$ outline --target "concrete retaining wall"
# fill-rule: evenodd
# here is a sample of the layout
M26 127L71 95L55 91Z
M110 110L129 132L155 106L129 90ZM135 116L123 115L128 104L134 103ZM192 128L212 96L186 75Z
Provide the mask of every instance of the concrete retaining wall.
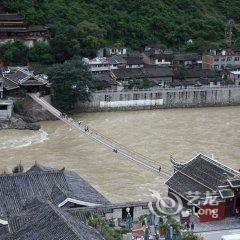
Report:
M92 98L90 102L82 104L77 104L77 111L101 111L124 110L152 109L167 108L195 107L219 106L236 105L240 105L240 87L236 86L232 86L230 87L212 87L190 88L172 88L166 89L162 88L151 90L141 90L121 92L113 92L108 91L104 92L96 92L92 94Z

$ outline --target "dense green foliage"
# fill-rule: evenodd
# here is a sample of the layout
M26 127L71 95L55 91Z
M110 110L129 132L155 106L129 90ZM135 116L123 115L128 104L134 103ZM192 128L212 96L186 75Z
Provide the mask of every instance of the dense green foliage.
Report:
M100 48L104 43L103 34L100 28L95 23L91 23L86 21L81 22L75 27L71 25L67 25L57 29L57 30L50 42L50 46L53 54L57 62L63 62L64 60L72 58L75 55L79 55L85 56L94 57L96 53L96 50Z
M28 56L29 61L32 62L38 62L44 64L49 64L53 63L54 60L49 46L42 42L35 42L34 47L29 49Z
M186 232L186 234L185 232L181 238L181 240L204 240L202 239L204 238L200 237L192 232Z
M3 60L6 65L25 65L29 62L36 62L42 64L50 64L54 62L54 58L52 54L49 46L42 42L36 42L33 48L27 48L22 42L18 41L14 42L8 42L0 46L0 59Z
M91 50L97 47L103 43L101 37L103 35L108 44L119 44L126 45L134 49L139 49L149 43L156 42L161 42L167 46L179 50L191 50L203 51L207 48L213 47L224 46L225 28L227 20L231 18L240 21L240 7L239 0L150 0L140 0L136 1L122 0L94 0L90 1L84 0L13 0L1 0L3 6L10 11L19 11L26 17L28 24L41 24L50 23L60 30L62 26L73 25L78 33L76 38L85 52L87 45ZM234 29L234 38L237 43L239 42L239 32ZM75 48L78 44L73 37L73 45ZM89 35L86 35L86 29L89 29ZM193 42L188 44L190 38ZM88 55L93 53L87 51ZM92 33L96 33L95 37Z
M67 113L71 113L74 109L75 104L78 100L82 102L89 100L90 95L90 91L89 91L92 87L92 78L91 74L86 66L82 62L80 58L75 57L72 60L66 61L62 64L56 64L51 67L48 72L49 77L53 83L52 87L53 99L53 105L63 111Z
M115 229L108 224L108 222L103 219L98 215L96 215L92 217L94 218L89 219L88 224L99 231L104 237L107 240L121 240L123 239L122 234L123 232L115 230Z
M24 65L28 62L28 48L20 42L16 41L18 42L13 42L15 43L8 42L0 47L0 59L2 59L5 63L9 65L13 65L17 64Z

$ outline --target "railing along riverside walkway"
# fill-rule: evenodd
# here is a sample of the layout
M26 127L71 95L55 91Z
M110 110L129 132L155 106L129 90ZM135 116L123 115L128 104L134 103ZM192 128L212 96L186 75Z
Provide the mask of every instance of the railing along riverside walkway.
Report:
M82 122L78 123L64 115L45 100L41 98L36 94L28 94L31 98L51 113L56 117L68 125L73 129L87 137L97 143L111 150L115 153L151 171L157 172L162 177L165 179L170 177L172 174L172 169L168 166L164 164L161 164L149 158L130 149L105 136L93 129L82 123Z
M192 91L196 90L197 91L211 90L215 90L234 89L239 89L240 91L240 86L238 85L224 85L222 86L198 86L200 87L194 86L189 86L183 87L185 86L167 87L157 87L141 89L136 88L130 89L125 89L120 91L118 90L113 90L109 89L105 90L97 90L92 93L105 93L103 94L112 93L123 93L142 92L147 92L166 91L176 91L181 90L188 91Z

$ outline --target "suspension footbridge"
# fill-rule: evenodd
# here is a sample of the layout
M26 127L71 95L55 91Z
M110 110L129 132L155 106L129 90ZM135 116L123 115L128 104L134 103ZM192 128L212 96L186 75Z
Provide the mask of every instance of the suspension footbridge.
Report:
M110 150L116 154L121 156L126 159L134 163L158 174L165 179L169 178L172 174L172 169L168 165L160 163L141 154L134 151L119 143L114 140L107 137L82 122L77 122L67 116L58 110L49 103L43 98L39 97L39 95L31 93L32 94L28 94L33 100L39 104L45 109L69 126L70 128L74 129L79 133Z

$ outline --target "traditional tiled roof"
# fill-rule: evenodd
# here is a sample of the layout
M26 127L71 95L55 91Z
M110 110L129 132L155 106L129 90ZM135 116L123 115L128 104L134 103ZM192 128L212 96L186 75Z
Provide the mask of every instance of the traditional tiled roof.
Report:
M171 77L173 76L173 72L171 68L162 66L164 67L162 67L153 65L145 65L143 69L142 67L142 70L146 76L146 77L150 78L161 77L166 77L170 76Z
M116 55L112 55L112 56L108 58L108 60L109 64L113 65L118 64L116 65L121 64L126 64L127 62L122 56Z
M42 239L47 240L59 239L70 240L102 240L104 239L101 234L91 227L86 225L77 219L67 212L62 209L57 207L49 201L44 201L36 199L32 202L28 203L26 210L22 211L20 214L13 216L9 219L9 226L11 233L6 236L3 240L13 240L17 239L26 240L38 240Z
M0 26L0 32L7 33L26 33L27 32L27 28L23 27L13 28L5 28L7 27L1 28ZM9 38L11 38L10 36Z
M4 225L0 224L0 239L4 239L4 237L5 237L9 234L8 225Z
M56 185L61 191L60 197L63 193L67 195L67 199L72 199L78 201L84 205L84 204L89 205L87 204L93 205L110 203L106 199L89 184L74 172L65 170L58 170L45 168L46 167L33 166L33 168L28 171L24 173L8 174L0 174L0 216L8 215L19 212L26 201L32 200L34 198L38 197L45 199L53 200L56 205L62 204L62 198L56 196Z
M15 13L0 13L0 21L22 21L23 19L19 14Z
M23 86L40 86L44 85L48 86L48 81L44 79L42 79L34 75L30 72L27 71L20 68L15 71L5 74L3 74L4 82L4 87L8 90L10 90L18 87L22 85Z
M201 59L201 56L199 54L195 53L175 53L174 56L174 61L196 61Z
M141 57L137 56L126 56L122 58L128 63L125 64L130 65L143 65L143 61Z
M5 78L4 80L3 78L3 85L6 90L10 90L19 88L19 85Z
M219 77L219 73L213 70L209 70L198 68L194 68L192 69L187 69L184 74L184 77L187 78L215 78ZM179 71L174 71L174 78L178 78L180 77L179 75Z
M28 31L29 32L36 32L47 31L49 28L45 26L37 25L32 25L34 26L29 26Z
M12 73L6 74L5 73L4 78L6 78L11 81L17 84L18 84L25 79L27 79L31 77L31 75L27 73L20 70L17 71Z
M145 76L141 69L139 68L127 68L125 69L116 69L112 70L112 71L115 76L117 80L134 79L144 78Z
M225 188L221 188L223 195L226 193L229 188L228 179L240 179L240 173L224 165L219 162L201 154L200 154L190 161L184 164L178 164L175 168L176 172L174 174L166 183L167 186L175 192L184 197L187 198L186 193L190 191L194 192L198 191L202 194L206 193L207 191L219 193L219 186L226 186ZM171 162L175 165L177 163L174 161Z
M112 78L109 72L104 72L102 73L97 73L93 75L93 78L95 82L104 82L108 84L113 85L117 84L118 83L114 80L113 76Z

